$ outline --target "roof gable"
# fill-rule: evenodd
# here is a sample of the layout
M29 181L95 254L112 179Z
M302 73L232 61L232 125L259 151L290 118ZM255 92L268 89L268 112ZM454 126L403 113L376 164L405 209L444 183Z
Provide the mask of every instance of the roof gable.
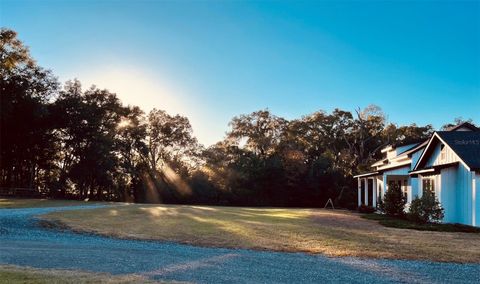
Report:
M415 165L414 170L418 170L423 167L436 146L440 142L442 142L449 147L470 170L480 171L480 131L440 131L434 133L434 134L429 141L425 150L420 158Z
M447 131L469 131L467 130L474 131L480 131L480 129L478 128L474 125L468 122L464 122L460 124L459 124L448 129Z
M466 163L471 170L480 170L480 131L465 131L443 132L443 131L437 133L444 142L458 155L460 159Z

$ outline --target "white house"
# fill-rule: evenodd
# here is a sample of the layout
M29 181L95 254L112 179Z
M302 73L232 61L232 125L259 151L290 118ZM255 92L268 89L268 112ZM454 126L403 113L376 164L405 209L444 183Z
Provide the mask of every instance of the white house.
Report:
M434 190L436 196L444 209L444 222L466 224L480 227L480 129L468 123L464 123L447 131L437 131L428 140L404 145L389 145L380 151L384 154L384 158L372 164L372 172L355 176L358 180L358 206L363 204L376 207L379 199L383 197L388 187L395 183L399 185L407 198L407 207L416 196L420 197L424 188L428 187Z

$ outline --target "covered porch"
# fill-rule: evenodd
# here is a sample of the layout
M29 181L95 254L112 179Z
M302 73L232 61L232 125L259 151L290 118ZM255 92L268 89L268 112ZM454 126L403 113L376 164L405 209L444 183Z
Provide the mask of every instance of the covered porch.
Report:
M397 174L395 175L388 175L385 177L386 183L386 190L391 187L394 186L398 186L401 190L404 195L408 198L410 196L409 191L410 193L410 179L409 175L405 175Z
M375 172L354 176L354 178L357 178L358 202L358 206L364 205L369 206L376 208L380 200L388 189L393 186L398 186L407 198L407 202L409 203L412 197L411 188L411 180L408 175L398 174L391 174Z
M382 175L378 172L369 173L355 176L353 178L357 178L358 184L358 206L364 205L369 206L376 208L378 203L378 200L382 195L381 189L383 184L382 179Z

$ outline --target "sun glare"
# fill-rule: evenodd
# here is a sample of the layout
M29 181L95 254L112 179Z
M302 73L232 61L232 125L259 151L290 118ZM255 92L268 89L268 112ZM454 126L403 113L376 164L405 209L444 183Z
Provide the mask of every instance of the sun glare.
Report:
M197 137L201 143L213 144L216 140L212 138L212 132L211 125L207 125L208 119L203 111L199 107L199 102L195 100L190 91L183 86L168 77L168 75L155 72L146 67L127 65L122 65L110 64L109 67L100 68L92 73L91 68L85 69L71 76L65 76L62 80L66 80L76 77L82 82L85 89L93 85L101 89L107 89L112 92L116 93L119 99L126 105L139 106L143 111L147 113L154 108L165 110L170 114L179 114L187 117L190 121ZM217 132L223 133L221 126ZM119 127L125 127L126 125L122 123Z
M102 89L105 88L115 93L125 104L138 106L147 112L154 108L162 109L174 114L179 113L184 115L188 105L183 102L182 97L185 93L179 88L160 75L151 75L155 73L137 67L125 66L111 66L111 67L98 70L95 72L85 72L78 77L82 82L86 82L85 88L93 84Z
M126 118L122 118L120 122L117 124L117 128L120 129L127 127L131 124L131 121L130 120Z

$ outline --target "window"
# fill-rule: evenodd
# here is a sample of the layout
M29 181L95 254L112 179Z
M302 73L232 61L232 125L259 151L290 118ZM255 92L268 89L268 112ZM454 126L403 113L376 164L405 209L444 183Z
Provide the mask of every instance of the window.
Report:
M434 178L423 178L422 181L422 190L426 190L427 189L433 191L431 192L435 192Z
M403 183L402 191L405 197L408 197L408 181L406 180L404 180L404 185Z

